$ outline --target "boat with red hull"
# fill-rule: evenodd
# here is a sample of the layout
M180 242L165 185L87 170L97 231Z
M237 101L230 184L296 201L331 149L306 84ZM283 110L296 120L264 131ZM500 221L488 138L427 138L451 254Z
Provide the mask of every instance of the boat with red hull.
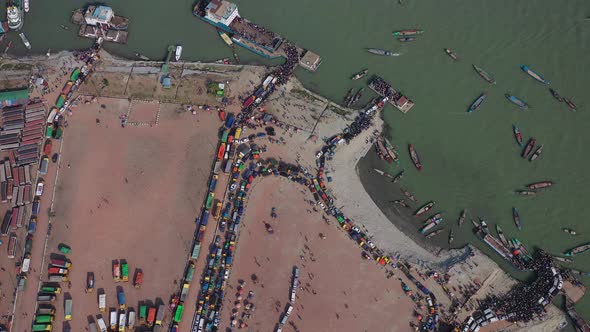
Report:
M418 171L421 171L422 169L422 164L420 158L413 145L414 144L409 144L409 152L412 160L414 164Z
M536 143L536 139L535 138L531 138L524 149L522 155L523 158L528 158L532 151Z

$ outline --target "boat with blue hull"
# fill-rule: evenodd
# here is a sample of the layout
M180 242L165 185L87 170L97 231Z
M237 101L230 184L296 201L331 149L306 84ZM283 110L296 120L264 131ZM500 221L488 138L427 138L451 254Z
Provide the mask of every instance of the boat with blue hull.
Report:
M536 80L544 84L548 84L550 83L539 74L534 71L529 67L526 65L521 65L521 69L526 73L532 77Z
M484 92L472 103L467 111L469 113L476 111L483 103L487 97L487 92Z
M508 100L522 109L527 109L529 106L526 102L519 98L515 96L511 95L507 93L505 96Z

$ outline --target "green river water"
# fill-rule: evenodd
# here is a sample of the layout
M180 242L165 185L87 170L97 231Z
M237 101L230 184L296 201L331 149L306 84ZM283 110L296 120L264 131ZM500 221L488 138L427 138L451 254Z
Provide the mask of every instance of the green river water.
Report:
M334 100L341 100L347 89L362 86L364 82L352 82L348 77L362 68L368 68L372 74L379 74L415 101L416 106L406 115L388 106L383 114L391 127L392 141L401 153L401 166L394 168L369 155L359 165L365 186L379 204L400 197L399 190L384 183L383 179L370 172L372 168L388 169L392 174L402 169L407 170L403 183L422 201L435 200L438 208L446 213L448 224L455 228L455 246L470 242L483 247L466 225L460 230L456 228L456 219L461 209L468 208L472 215L485 217L490 224L500 223L507 235L517 237L530 248L539 247L555 254L590 240L590 204L586 203L590 174L584 170L590 160L586 145L590 142L590 94L590 20L584 20L590 13L590 2L582 0L558 1L468 1L404 0L401 6L397 0L339 1L301 0L297 1L243 0L237 1L242 16L273 30L322 56L324 62L314 75L299 68L296 75L311 89ZM184 60L213 60L232 56L212 27L192 16L193 1L126 0L104 2L113 7L116 13L130 18L130 37L127 45L106 45L106 49L119 55L131 56L135 50L153 58L163 58L168 44L182 44ZM70 12L84 3L63 0L45 1L31 0L31 12L26 16L24 29L36 53L86 47L92 41L76 37L77 27L69 23ZM532 136L545 145L543 155L533 163L523 160L512 134L512 123L519 126L526 141ZM551 85L579 105L576 114L552 98L547 88L519 70L520 64L527 64L550 81ZM517 197L512 192L528 183L552 179L557 185L536 198ZM415 42L401 44L391 36L391 30L422 28L426 32ZM424 169L419 174L412 166L407 153L407 143L414 143L422 158ZM533 106L524 112L508 103L503 95L507 92L519 96ZM396 58L372 56L364 51L366 47L385 48L403 54ZM471 64L478 64L496 77L497 85L489 85L472 70ZM483 91L488 91L489 97L477 112L470 114L465 112L470 103ZM520 210L524 228L518 233L511 219L512 205ZM268 64L263 59L245 50L238 50L242 60L251 63ZM575 268L590 272L590 253L575 259ZM453 63L442 48L451 48L461 56L461 62ZM577 307L590 319L590 301L587 296ZM21 55L25 50L15 33L8 37L15 40L13 52ZM567 225L582 234L573 238L560 230ZM434 242L447 245L445 235ZM59 28L60 24L71 26L69 32ZM366 92L365 101L372 97Z

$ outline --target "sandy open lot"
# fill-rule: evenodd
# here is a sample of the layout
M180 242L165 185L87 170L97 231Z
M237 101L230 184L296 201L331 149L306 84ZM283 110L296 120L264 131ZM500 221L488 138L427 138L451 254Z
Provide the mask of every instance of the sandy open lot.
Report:
M300 268L300 287L297 291L297 299L289 321L283 331L409 331L408 321L413 311L413 302L403 294L398 279L387 279L385 271L374 262L361 258L361 252L333 222L325 223L320 213L313 212L306 201L311 199L310 194L298 185L282 177L267 177L254 184L241 227L234 266L231 273L222 312L222 331L226 330L230 322L230 314L236 300L238 280L246 280L245 295L251 290L256 294L252 300L256 308L250 319L245 319L250 331L274 331L289 299L293 265ZM274 234L267 234L264 224L265 220L273 225ZM272 220L269 215L272 206L277 208L278 218ZM320 233L326 236L325 240L320 238Z
M169 298L178 288L176 282L181 278L195 229L194 220L205 194L206 184L217 139L216 135L219 122L215 114L202 112L195 116L188 113L177 113L177 105L162 105L159 125L121 128L119 117L128 111L128 100L100 100L96 103L82 106L68 120L56 193L53 222L42 278L46 278L47 260L51 253L56 253L58 244L64 242L72 247L72 253L68 257L72 262L70 289L63 283L63 291L72 296L74 304L74 317L70 324L73 331L83 331L87 324L87 316L99 314L96 293L85 294L86 272L95 272L96 288L103 288L107 295L107 307L116 307L116 286L122 286L127 298L127 305L137 310L138 302L147 300L168 302ZM144 271L144 286L138 290L132 287L132 283L115 283L112 279L111 261L115 259L127 259L131 278L136 267ZM36 284L26 288L33 293L22 298L22 309L33 313ZM64 296L60 295L55 305L57 309L55 327L61 329L63 318L63 302ZM16 330L23 331L30 326L31 317L17 320ZM164 321L171 321L169 313Z

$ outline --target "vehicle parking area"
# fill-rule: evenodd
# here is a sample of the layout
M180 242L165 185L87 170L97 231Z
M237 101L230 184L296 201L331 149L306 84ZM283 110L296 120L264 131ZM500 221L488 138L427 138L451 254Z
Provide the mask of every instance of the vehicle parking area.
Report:
M348 237L329 215L324 221L321 211L315 211L308 201L313 198L307 189L283 177L269 176L254 182L239 233L234 262L225 292L220 330L225 331L230 327L232 311L236 313L236 327L245 322L248 331L275 331L289 301L294 265L300 269L299 283L292 312L281 331L411 331L407 321L399 317L411 317L414 304L403 292L398 278L387 278L385 270L374 261L363 259L360 248L353 245ZM248 318L246 301L256 306ZM242 293L238 292L240 281L245 281ZM272 207L275 207L276 218L271 217ZM246 298L251 290L254 296Z
M54 330L61 331L64 320L64 298L71 297L73 301L73 319L68 323L72 331L86 331L90 319L96 320L98 313L98 290L103 289L107 296L107 311L102 314L108 325L109 308L119 308L116 288L121 287L125 294L127 307L138 311L138 302L166 303L167 312L162 326L167 327L172 318L168 303L171 295L177 292L195 232L195 218L204 199L212 158L217 142L217 129L220 123L216 113L199 112L196 116L187 112L178 113L179 105L161 104L158 126L121 126L121 116L126 114L129 107L128 100L99 98L97 102L82 105L68 118L69 124L64 139L53 210L49 211L49 201L43 208L53 215L41 279L46 281L48 262L52 254L58 253L58 244L65 243L73 249L66 257L73 263L69 273L71 285L61 282L62 292L57 298ZM35 307L36 280L31 280L22 302L29 317L19 317L17 331L29 330ZM122 259L129 263L129 282L114 282L112 272L112 261ZM85 292L87 272L94 272L96 289L90 293ZM133 287L133 277L136 269L143 270L143 283L140 289Z

